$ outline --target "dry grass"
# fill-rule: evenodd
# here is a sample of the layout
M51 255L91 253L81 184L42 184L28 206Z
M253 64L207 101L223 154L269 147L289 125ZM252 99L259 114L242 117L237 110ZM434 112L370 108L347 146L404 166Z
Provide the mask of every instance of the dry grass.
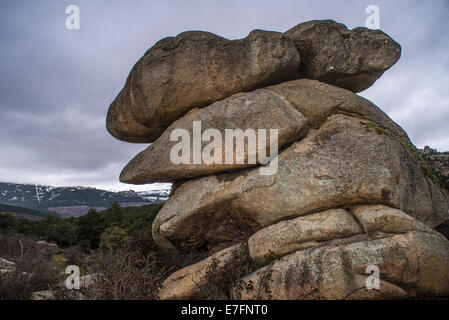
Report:
M16 270L2 275L0 275L0 300L13 300L30 299L32 292L46 290L57 283L60 276L57 268L52 261L52 257L57 250L49 246L39 245L35 242L23 236L3 234L0 237L0 257L4 258L16 264Z
M157 299L157 295L161 284L166 277L176 270L186 265L196 262L200 256L184 255L176 254L172 252L164 251L157 247L153 241L149 232L142 232L129 240L123 248L114 250L98 250L92 253L88 258L86 269L86 273L95 275L95 280L93 284L86 288L81 288L80 292L84 299L95 300L148 300ZM56 299L73 299L73 293L62 289L57 292Z

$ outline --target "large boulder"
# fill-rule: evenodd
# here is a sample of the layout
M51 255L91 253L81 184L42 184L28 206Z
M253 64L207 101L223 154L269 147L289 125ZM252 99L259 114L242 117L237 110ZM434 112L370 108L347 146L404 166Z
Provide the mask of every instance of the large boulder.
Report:
M154 142L170 124L184 115L193 108L201 107L243 91L248 91L293 79L297 74L300 62L299 53L291 41L281 33L253 30L246 38L232 41L207 32L195 31L184 32L175 37L162 39L146 52L133 68L122 91L111 105L107 116L107 128L112 135L121 140L132 142Z
M331 20L315 20L299 24L285 33L295 44L301 55L301 66L297 77L302 78L315 79L357 92L363 91L369 87L387 70L397 62L401 54L401 46L380 30L373 30L361 27L350 30L344 25Z
M429 227L401 211L393 208L381 205L357 205L346 209L338 208L311 214L293 219L285 220L269 226L255 233L248 239L249 253L252 259L259 264L266 264L275 258L297 251L325 245L331 240L349 238L358 234L381 232L395 234L416 231L438 234Z
M449 241L433 228L449 221L449 201L440 184L404 131L373 103L355 94L369 87L400 58L401 47L383 32L364 28L349 29L333 20L303 22L285 33L255 30L243 39L231 41L206 32L192 31L161 40L146 52L131 71L124 88L110 106L107 119L107 129L117 138L132 142L155 142L127 164L120 177L122 182L137 184L156 182L175 182L169 198L153 221L153 240L161 247L182 252L207 254L207 258L177 271L164 280L158 294L160 299L225 298L250 299L385 299L449 295ZM278 138L272 146L271 129L278 129ZM249 136L257 140L257 149L250 148Z
M396 135L406 142L411 144L409 138L403 129L398 125L386 114L378 107L368 100L355 94L351 91L334 86L315 80L302 79L283 83L278 85L267 87L286 99L296 109L306 117L309 127L315 129L319 129L330 115L337 114L347 114L367 120L373 121Z
M265 129L267 138L266 145L270 145L270 137L269 130L278 128L278 148L282 149L286 144L304 137L309 128L318 129L330 115L338 113L347 113L356 114L380 124L408 143L410 142L405 132L377 107L367 100L347 90L339 88L317 81L303 79L288 82L243 94L239 94L217 102L204 108L191 110L187 115L176 121L152 144L144 151L139 154L125 167L119 179L124 183L140 184L156 182L171 182L242 169L256 165L262 161L249 163L248 158L252 155L247 152L247 140L244 141L244 153L243 164L238 164L234 159L232 163L226 163L225 158L226 153L235 151L236 145L234 141L232 150L226 150L223 138L221 142L221 164L201 162L197 164L193 163L193 121L201 121L201 129L204 131L210 128L218 130L224 139L225 129ZM171 136L177 129L184 129L189 133L190 159L188 163L174 163L171 158L171 152L178 143L178 139L171 141ZM212 143L208 141L201 144L201 149L207 145Z
M304 216L289 220L282 221L267 227L253 234L248 240L249 251L251 258L259 264L266 264L275 257L280 257L289 253L311 247L320 246L326 241L338 238L349 237L363 232L360 226L353 216L344 209L339 208L337 209L332 209Z
M165 181L169 182L241 169L257 165L264 161L258 156L257 135L259 129L265 130L266 137L265 142L268 148L270 144L270 130L277 129L277 147L281 148L288 143L299 139L305 136L308 130L307 119L287 101L273 91L264 89L260 89L246 94L238 94L201 109L193 109L186 115L172 124L155 143L151 144L146 150L138 154L123 170L120 176L120 180L125 183L140 184ZM184 163L176 163L172 157L173 150L179 151L175 146L181 143L187 143L188 149L188 161ZM207 149L208 144L213 146L218 142L217 148L221 154L211 163L207 163L201 158L203 149L209 157L211 150ZM226 148L226 130L234 130L239 128L243 133L232 140L232 148ZM171 135L180 129L188 131L188 140L178 141L178 135L172 142ZM254 129L254 148L248 148L248 141L243 134L248 129ZM207 141L202 139L203 133L209 129L218 130L220 135L216 137L210 137ZM241 163L236 162L237 139L241 144L243 152L239 152L242 156ZM193 154L195 150L195 139L198 140L200 161L196 163ZM194 138L193 133L194 122L197 122L196 133ZM269 155L271 151L267 151L264 155ZM233 160L226 162L226 158Z
M188 181L180 185L164 205L153 223L153 237L159 246L187 251L206 246L213 250L235 242L239 234L244 237L262 228L284 219L338 207L357 204L384 204L401 210L432 227L436 226L449 219L448 202L438 186L433 182L410 146L391 132L357 117L339 114L329 117L319 130L313 132L306 138L291 145L278 156L278 171L272 175L260 175L256 168L231 174L224 174Z
M158 137L163 130L165 130L165 125L158 126L156 123L152 127L148 127L137 122L133 116L130 109L131 103L129 89L130 80L128 79L124 87L109 107L106 122L106 126L110 134L119 139L124 141L138 143L147 142L153 140L148 137Z

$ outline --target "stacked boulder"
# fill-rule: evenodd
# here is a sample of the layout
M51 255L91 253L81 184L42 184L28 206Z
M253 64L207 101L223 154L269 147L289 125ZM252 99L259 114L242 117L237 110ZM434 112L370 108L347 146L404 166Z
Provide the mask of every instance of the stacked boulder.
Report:
M244 39L231 41L206 32L188 32L158 41L134 66L123 89L109 108L106 126L112 135L124 141L153 143L126 166L120 176L122 182L136 184L159 182L174 182L172 193L153 223L153 239L161 247L182 252L209 252L206 259L177 271L164 281L159 295L161 299L205 298L205 286L228 279L224 295L238 299L356 299L401 298L424 294L435 296L449 295L449 241L433 228L449 220L449 202L433 174L427 167L405 132L374 104L355 94L369 87L400 58L401 47L383 32L364 28L349 30L342 24L326 20L302 23L284 33L254 30ZM214 129L225 135L226 129L255 129L278 130L278 155L268 163L248 149L248 140L244 140L243 162L234 158L231 164L223 160L229 151L220 140L221 151L212 163L189 161L173 163L172 154L179 141L172 138L181 129L194 136L195 123L201 123L201 130ZM379 270L378 285L369 286L370 270ZM271 174L261 174L261 168L269 168L276 160L276 170ZM210 141L200 141L200 149L208 148ZM194 146L186 157L193 159ZM235 139L230 149L238 150Z

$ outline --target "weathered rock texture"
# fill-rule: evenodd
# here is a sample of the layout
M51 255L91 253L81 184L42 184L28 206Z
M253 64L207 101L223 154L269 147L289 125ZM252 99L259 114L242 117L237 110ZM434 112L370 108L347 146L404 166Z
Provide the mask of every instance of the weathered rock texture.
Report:
M254 166L248 163L247 144L245 139L244 164L225 164L225 141L222 139L222 164L192 163L193 155L190 155L191 162L187 164L173 164L170 159L170 152L179 140L170 141L170 137L175 129L186 129L189 133L190 139L190 149L193 153L192 129L194 121L201 121L202 131L212 128L219 130L224 139L226 129L240 129L244 130L252 128L265 129L267 133L267 146L269 146L269 129L278 129L278 147L281 148L290 142L304 137L309 128L318 129L330 115L338 113L347 113L374 121L391 131L406 142L410 142L405 132L377 107L367 100L354 94L349 91L316 81L306 79L287 82L248 93L236 95L217 102L205 108L191 110L188 114L173 123L158 140L134 158L124 169L119 180L126 183L140 184L165 181L170 182L223 172L227 172ZM203 142L201 147L205 146L211 142Z
M308 132L307 119L286 100L271 90L260 89L253 92L235 95L231 97L217 102L205 108L191 110L188 114L176 121L163 133L161 137L133 159L124 169L120 177L121 182L140 184L163 181L172 182L178 180L240 169L255 165L260 162L257 156L257 149L253 147L253 153L248 153L248 143L246 139L242 140L244 148L243 164L238 164L235 159L236 140L233 141L233 148L229 151L234 155L232 163L226 165L225 129L240 129L244 131L254 128L267 130L266 146L270 145L269 129L278 129L278 146L282 147L288 143L302 138ZM221 164L213 163L207 164L202 161L198 164L193 164L193 121L201 121L202 132L208 129L214 129L219 131L221 135ZM183 129L189 131L190 143L190 162L186 164L174 164L170 159L171 150L178 144L178 140L170 141L173 130ZM253 157L258 161L251 165L247 159ZM201 144L201 150L212 142L208 141Z
M247 258L246 247L241 244L237 244L221 251L197 263L179 270L175 272L166 279L159 294L160 299L179 299L200 298L204 297L201 291L210 282L226 281L228 279L216 279L222 277L232 272L232 270L245 263Z
M233 292L234 298L247 299L361 299L359 298L380 299L404 298L418 292L436 296L449 294L449 278L447 271L449 264L449 243L442 235L422 232L408 232L403 234L387 234L371 235L350 239L348 243L330 243L321 247L299 251L283 257L273 263L247 275ZM381 281L379 290L369 290L366 286L367 273L366 268L372 264L379 268Z
M202 107L241 91L248 91L271 84L293 79L299 68L300 57L292 42L281 33L256 30L243 39L231 41L207 32L193 31L181 33L176 37L164 38L146 52L133 68L124 88L111 106L107 121L109 132L118 139L133 142L154 142L172 122L178 119L194 107Z
M342 24L327 20L302 23L291 29L284 34L254 29L245 39L231 41L207 32L194 31L184 32L175 37L169 37L161 40L148 50L133 68L126 82L125 86L110 106L107 118L107 128L112 135L121 140L132 142L154 142L172 122L178 119L195 107L203 107L236 93L249 91L285 81L301 78L315 79L356 92L361 91L369 87L400 58L401 47L383 32L360 28L349 30Z
M363 91L369 87L388 69L397 62L401 54L401 46L380 30L372 30L360 27L350 30L344 25L331 20L313 21L300 24L287 31L285 35L293 41L301 55L302 62L299 71L299 78L315 79L356 92Z
M285 220L267 227L252 235L248 240L249 248L251 257L259 264L269 263L275 257L280 257L286 254L311 247L321 246L322 242L338 238L349 237L353 235L362 233L362 229L350 213L343 209L331 209L329 210L289 220Z
M159 293L161 299L211 298L211 292L220 292L218 298L259 299L396 299L424 295L449 296L449 241L433 228L449 221L449 202L438 181L404 131L374 104L354 93L367 88L399 59L400 46L382 32L359 28L352 30L332 21L313 21L296 26L285 34L256 31L243 40L229 41L208 33L192 32L162 40L147 52L131 72L126 85L109 109L108 128L118 138L130 141L156 141L127 165L120 176L123 182L141 184L159 181L175 182L175 187L153 223L153 239L161 247L183 252L209 251L206 259L177 271L165 280ZM184 129L191 138L194 131L194 121L201 121L201 130L214 129L223 137L227 129L279 129L279 155L266 165L260 158L254 163L247 163L255 155L245 149L242 163L222 164L227 151L223 142L219 151L221 163L173 164L170 154L179 141L170 141L175 129ZM367 280L373 267L380 271L380 288L368 289ZM275 164L277 169L270 175L262 175L259 170ZM210 145L201 141L201 148Z
M259 170L255 169L239 173L211 176L187 182L178 187L159 213L153 224L153 237L160 246L187 251L207 245L211 249L226 242L233 242L237 233L242 229L253 232L284 219L351 204L376 203L398 208L434 227L448 219L448 204L437 185L430 183L414 157L394 138L386 134L380 134L366 127L359 118L339 114L331 116L323 126L301 141L295 143L283 151L279 157L279 167L276 174L265 176L259 174Z

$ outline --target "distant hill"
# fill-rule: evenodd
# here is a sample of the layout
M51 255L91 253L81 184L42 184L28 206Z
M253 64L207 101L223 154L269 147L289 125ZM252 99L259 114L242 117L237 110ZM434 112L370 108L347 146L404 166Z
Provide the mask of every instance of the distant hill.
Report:
M39 211L43 213L56 213L63 217L79 216L87 213L90 208L94 208L98 210L103 210L109 207L111 202L116 201L123 207L147 205L164 202L168 199L169 190L160 190L144 192L127 191L115 192L87 187L57 187L37 185L9 183L0 182L0 204L21 207Z
M45 216L49 214L57 216L60 216L56 213L47 213L32 209L22 207L0 204L0 213L9 212L7 213L12 213L17 217L19 218L38 219Z

